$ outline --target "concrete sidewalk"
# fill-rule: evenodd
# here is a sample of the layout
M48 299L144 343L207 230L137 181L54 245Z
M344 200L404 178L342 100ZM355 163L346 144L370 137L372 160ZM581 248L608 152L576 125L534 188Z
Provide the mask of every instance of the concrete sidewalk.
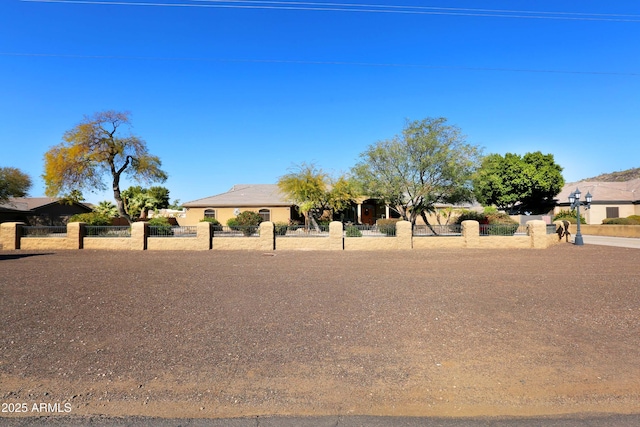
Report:
M640 249L640 238L629 238L615 237L603 236L587 235L583 235L583 240L585 244L612 246Z

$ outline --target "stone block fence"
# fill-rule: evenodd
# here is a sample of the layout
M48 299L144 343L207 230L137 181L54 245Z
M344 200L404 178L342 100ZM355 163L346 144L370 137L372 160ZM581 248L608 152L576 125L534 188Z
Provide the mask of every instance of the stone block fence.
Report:
M558 237L542 220L533 220L526 223L526 232L505 236L482 235L478 221L464 221L455 235L422 236L414 235L410 222L400 221L396 223L395 233L374 233L365 236L351 237L340 221L330 223L328 232L310 233L304 230L280 236L273 222L264 222L247 236L239 232L227 234L220 232L207 222L202 222L185 232L177 232L170 236L154 236L147 223L135 222L130 227L118 227L118 232L108 230L98 235L83 223L71 223L55 232L29 233L25 232L38 227L27 227L22 223L0 223L0 240L3 250L76 250L80 249L109 250L251 250L263 251L284 250L400 250L454 248L526 248L543 249L559 242Z

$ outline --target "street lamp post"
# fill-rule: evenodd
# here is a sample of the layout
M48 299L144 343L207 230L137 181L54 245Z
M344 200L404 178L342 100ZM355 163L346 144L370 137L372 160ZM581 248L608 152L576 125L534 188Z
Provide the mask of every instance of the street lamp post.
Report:
M585 197L586 203L582 204L580 200L581 194L580 190L577 187L574 193L573 191L569 196L569 199L571 210L576 209L577 226L577 230L574 242L575 245L584 245L583 239L580 227L581 223L580 218L580 207L581 205L585 206L585 210L589 209L592 199L592 195L588 192Z

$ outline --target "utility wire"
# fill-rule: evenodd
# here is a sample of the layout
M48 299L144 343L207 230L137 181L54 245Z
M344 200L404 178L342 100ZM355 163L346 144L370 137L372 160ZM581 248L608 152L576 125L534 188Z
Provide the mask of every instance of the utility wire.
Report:
M97 5L139 6L156 7L184 7L207 8L248 9L260 9L302 11L322 11L368 13L385 13L427 15L438 15L480 17L516 18L521 19L541 19L587 21L631 22L640 22L640 15L616 14L599 14L568 12L531 11L451 8L432 8L416 6L376 5L367 4L341 3L283 2L271 1L233 0L194 0L190 3L127 1L69 0L19 0L23 2L44 3L55 3Z
M289 60L283 59L226 59L204 58L156 57L134 56L85 55L67 54L22 53L0 52L0 56L82 59L117 60L152 61L181 62L203 62L236 63L277 64L347 66L389 68L404 68L444 70L479 71L552 74L591 75L614 76L622 76L639 77L640 73L584 71L574 70L530 69L487 67L477 67L399 63L382 63L335 61Z

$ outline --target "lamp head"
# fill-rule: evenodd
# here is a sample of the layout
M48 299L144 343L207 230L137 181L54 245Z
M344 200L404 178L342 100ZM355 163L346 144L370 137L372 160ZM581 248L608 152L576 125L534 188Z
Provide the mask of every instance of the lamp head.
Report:
M581 194L580 190L577 187L574 193L575 197L576 200L580 200Z
M575 193L573 192L569 195L568 199L569 197L569 201L572 205L574 203L576 198L575 197Z
M589 191L585 196L586 202L590 204L592 201L592 196Z

